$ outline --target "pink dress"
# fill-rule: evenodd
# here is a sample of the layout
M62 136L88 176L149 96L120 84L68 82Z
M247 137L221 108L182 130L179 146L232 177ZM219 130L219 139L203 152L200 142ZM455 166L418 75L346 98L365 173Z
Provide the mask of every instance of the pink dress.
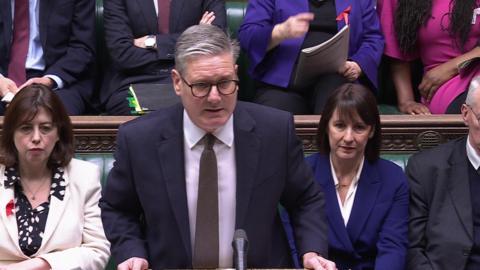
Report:
M451 38L448 32L448 28L450 24L448 13L449 11L450 1L442 0L433 0L432 15L425 26L420 27L418 37L417 49L412 55L405 55L401 53L395 35L393 22L394 16L394 10L397 0L379 0L377 3L377 9L380 17L381 25L385 38L385 47L384 54L391 57L407 61L420 57L424 67L424 73L443 63L464 53L455 45L455 41ZM480 66L479 64L455 76L440 86L429 104L423 101L429 108L432 113L437 114L445 113L448 106L456 97L467 89L470 82L476 75L480 75ZM472 26L469 37L465 45L465 52L472 50L480 39L480 15L477 15L475 25ZM471 16L468 20L472 20ZM478 5L480 0L477 0Z

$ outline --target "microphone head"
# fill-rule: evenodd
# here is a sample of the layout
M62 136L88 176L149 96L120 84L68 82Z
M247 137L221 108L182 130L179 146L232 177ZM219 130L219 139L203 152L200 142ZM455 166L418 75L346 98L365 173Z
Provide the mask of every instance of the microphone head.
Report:
M234 233L233 240L240 239L245 239L243 240L248 241L248 239L246 233L243 229L237 229Z

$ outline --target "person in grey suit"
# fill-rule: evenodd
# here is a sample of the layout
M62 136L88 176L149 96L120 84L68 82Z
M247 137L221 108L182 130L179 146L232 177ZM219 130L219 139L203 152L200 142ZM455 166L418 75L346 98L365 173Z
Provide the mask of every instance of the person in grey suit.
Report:
M118 133L114 165L109 175L100 204L106 235L112 245L111 250L120 270L125 269L229 268L233 266L232 238L236 229L243 229L249 237L248 268L291 268L293 263L278 210L279 202L287 209L292 219L299 252L306 268L334 270L335 264L327 260L327 227L324 215L324 196L303 159L302 145L295 134L293 118L289 113L254 104L237 102L238 82L235 63L239 50L238 44L231 41L220 28L209 25L197 25L189 28L179 37L175 52L175 68L171 73L176 94L180 96L182 103L140 117L121 126ZM211 156L212 149L218 161L212 177L209 201L217 206L205 209L201 203L204 192L203 156L207 150ZM215 241L207 239L201 244L198 227L218 228L217 232L210 232ZM211 220L204 220L200 212L207 215L215 211L218 215ZM209 261L201 263L198 254L207 251ZM208 242L202 250L197 247Z
M410 201L409 242L407 269L462 270L480 269L480 176L478 172L480 165L480 77L476 77L471 82L465 103L461 108L461 115L469 130L467 137L454 140L429 150L420 152L410 158L406 170L410 183L411 192Z
M212 24L226 30L226 24L225 0L139 0L104 0L104 21L106 46L112 62L107 68L100 96L100 100L108 114L115 115L129 115L131 110L126 99L128 94L128 89L131 84L146 83L151 84L156 83L171 84L170 72L174 64L174 46L180 34L188 27L199 23Z

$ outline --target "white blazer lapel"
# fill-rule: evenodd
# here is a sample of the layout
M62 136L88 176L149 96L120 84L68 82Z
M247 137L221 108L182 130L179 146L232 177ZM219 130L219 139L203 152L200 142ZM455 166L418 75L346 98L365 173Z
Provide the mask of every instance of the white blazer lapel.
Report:
M39 251L40 252L41 250L51 237L54 233L62 217L65 212L66 206L68 203L71 194L69 186L69 179L68 172L64 167L65 171L63 176L65 181L65 194L63 200L59 200L56 196L50 196L50 202L49 211L46 223L43 237L42 242L42 246Z
M7 215L7 205L14 200L14 188L5 188L4 181L5 181L4 166L0 167L0 194L3 194L0 198L0 219L2 224L3 222L3 227L7 230L11 240L21 255L22 253L19 247L18 241L18 229L16 220L16 216L12 213ZM2 239L3 242L7 239Z

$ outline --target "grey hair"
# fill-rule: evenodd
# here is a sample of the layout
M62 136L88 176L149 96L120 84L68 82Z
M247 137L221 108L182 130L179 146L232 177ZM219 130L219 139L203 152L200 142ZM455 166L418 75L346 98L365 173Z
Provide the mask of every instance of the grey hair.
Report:
M471 81L469 85L467 96L465 102L465 104L472 106L477 103L478 103L478 100L475 100L474 95L475 91L476 93L480 88L480 76L475 76Z
M175 48L175 69L181 73L185 71L187 61L191 58L202 56L214 56L226 53L231 53L234 63L237 60L240 49L237 41L233 39L219 28L216 26L204 24L195 25L188 28L181 34L177 41Z

